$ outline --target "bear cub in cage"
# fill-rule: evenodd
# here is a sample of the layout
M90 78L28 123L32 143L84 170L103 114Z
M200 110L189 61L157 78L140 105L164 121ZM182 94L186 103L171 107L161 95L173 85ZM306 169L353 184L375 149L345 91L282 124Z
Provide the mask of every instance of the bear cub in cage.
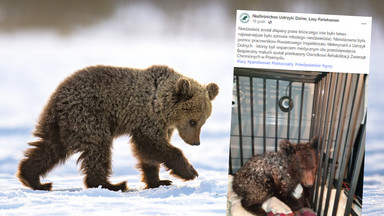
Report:
M272 197L276 197L289 206L293 212L305 207L307 207L305 197L302 196L298 199L294 197L293 193L300 182L303 187L309 188L313 186L315 181L318 164L318 154L316 150L319 142L317 137L306 143L293 144L287 140L280 141L280 150L277 152L270 152L263 155L256 155L246 162L242 168L235 174L233 182L233 190L242 198L241 202L243 207L249 211L261 215L267 215L261 205L267 200Z

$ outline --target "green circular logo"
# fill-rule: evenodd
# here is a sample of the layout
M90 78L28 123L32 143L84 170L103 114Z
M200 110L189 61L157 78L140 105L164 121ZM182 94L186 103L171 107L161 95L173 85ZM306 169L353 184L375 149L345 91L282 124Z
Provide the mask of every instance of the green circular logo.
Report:
M249 22L250 18L249 14L247 13L241 13L239 18L242 23L246 23Z

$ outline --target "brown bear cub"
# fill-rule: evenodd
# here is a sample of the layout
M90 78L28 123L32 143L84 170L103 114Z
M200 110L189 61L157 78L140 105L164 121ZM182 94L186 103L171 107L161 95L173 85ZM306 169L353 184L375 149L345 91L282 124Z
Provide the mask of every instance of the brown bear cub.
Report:
M67 158L73 154L79 152L80 156L78 160L81 164L81 170L85 176L84 183L87 188L100 187L115 191L127 189L126 181L116 184L111 184L108 179L111 174L111 151L113 139L122 135L130 135L134 153L139 161L138 167L142 172L142 181L146 183L147 188L154 188L163 185L171 185L171 180L159 180L159 168L162 163L175 176L185 180L192 180L198 176L197 172L184 156L181 150L171 145L170 140L173 130L177 129L181 138L190 145L200 145L200 129L211 114L212 108L211 102L218 94L219 88L214 82L204 86L190 78L183 76L167 66L152 66L146 69L139 69L105 66L91 66L76 72L61 83L50 98L41 115L33 134L40 139L35 142L29 143L32 147L25 152L25 157L19 164L17 176L24 185L35 190L51 190L52 183L40 184L40 177L43 177L57 165L64 163Z
M246 162L242 168L236 173L233 182L233 190L242 198L241 202L243 207L249 211L261 215L266 215L266 213L262 208L262 204L268 199L272 197L276 197L289 206L292 211L296 211L304 207L306 207L304 197L298 199L294 197L293 192L299 183L303 186L308 188L313 186L316 177L316 173L318 165L318 156L317 151L318 139L316 138L307 143L293 144L286 140L281 141L279 151L267 153L263 155L256 155Z

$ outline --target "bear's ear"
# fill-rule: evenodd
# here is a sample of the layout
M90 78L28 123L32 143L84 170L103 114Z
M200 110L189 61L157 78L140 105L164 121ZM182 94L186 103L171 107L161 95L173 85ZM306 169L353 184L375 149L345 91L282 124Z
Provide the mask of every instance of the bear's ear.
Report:
M311 139L309 145L310 143L310 147L313 149L317 149L317 148L319 144L319 138L317 137L315 137Z
M295 146L297 145L293 144L287 140L282 140L280 143L280 147L281 151L283 151L287 153L289 155L294 154L295 152Z
M211 100L212 100L217 96L219 92L219 88L217 84L215 83L211 83L207 85L206 88L208 92L209 98Z
M177 81L176 86L176 94L179 99L186 99L184 100L190 99L193 95L190 83L187 79L181 78Z

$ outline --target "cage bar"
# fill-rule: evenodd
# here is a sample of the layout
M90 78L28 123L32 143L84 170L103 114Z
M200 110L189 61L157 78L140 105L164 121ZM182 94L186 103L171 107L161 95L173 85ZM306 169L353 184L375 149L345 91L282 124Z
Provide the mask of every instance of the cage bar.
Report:
M333 181L335 174L335 170L337 161L337 157L340 147L338 140L340 140L339 135L342 133L339 133L339 129L341 124L342 113L344 101L344 96L346 91L347 83L347 74L343 74L345 75L342 75L344 80L343 90L341 96L341 101L339 111L339 115L336 132L335 143L333 152L331 169L329 178L325 205L324 209L328 209L331 196L331 190L333 186ZM324 215L326 216L329 212L327 210Z
M278 108L277 104L279 103L279 80L276 80L276 100L275 105L276 103L275 110L275 153L278 149L278 115L279 117L278 112Z
M302 82L301 93L300 109L299 120L298 137L298 142L299 144L301 140L302 120L303 109L304 99L304 82Z
M263 152L266 153L266 147L267 149L266 144L266 80L264 77L263 82Z
M349 138L348 136L351 131L351 123L353 119L353 111L355 106L354 105L358 88L358 82L356 82L356 86L355 87L352 101L351 110L349 118L348 128L346 134L346 139L344 145L343 155L341 163L341 168L339 174L339 179L338 179L336 195L333 208L332 215L336 215L338 210L338 205L340 197L340 193L343 182L343 180L345 172L345 168L347 163L349 147L348 144ZM359 79L359 76L356 78Z
M242 132L242 127L241 110L241 103L240 98L241 100L240 89L239 80L239 76L236 76L236 83L237 97L238 115L239 138L240 150L240 156L241 160L240 161L240 165L243 166L243 149Z
M254 119L253 102L253 78L251 77L249 77L250 87L250 106L251 112L250 110L251 116L251 143L252 155L256 154L255 153L254 144Z

